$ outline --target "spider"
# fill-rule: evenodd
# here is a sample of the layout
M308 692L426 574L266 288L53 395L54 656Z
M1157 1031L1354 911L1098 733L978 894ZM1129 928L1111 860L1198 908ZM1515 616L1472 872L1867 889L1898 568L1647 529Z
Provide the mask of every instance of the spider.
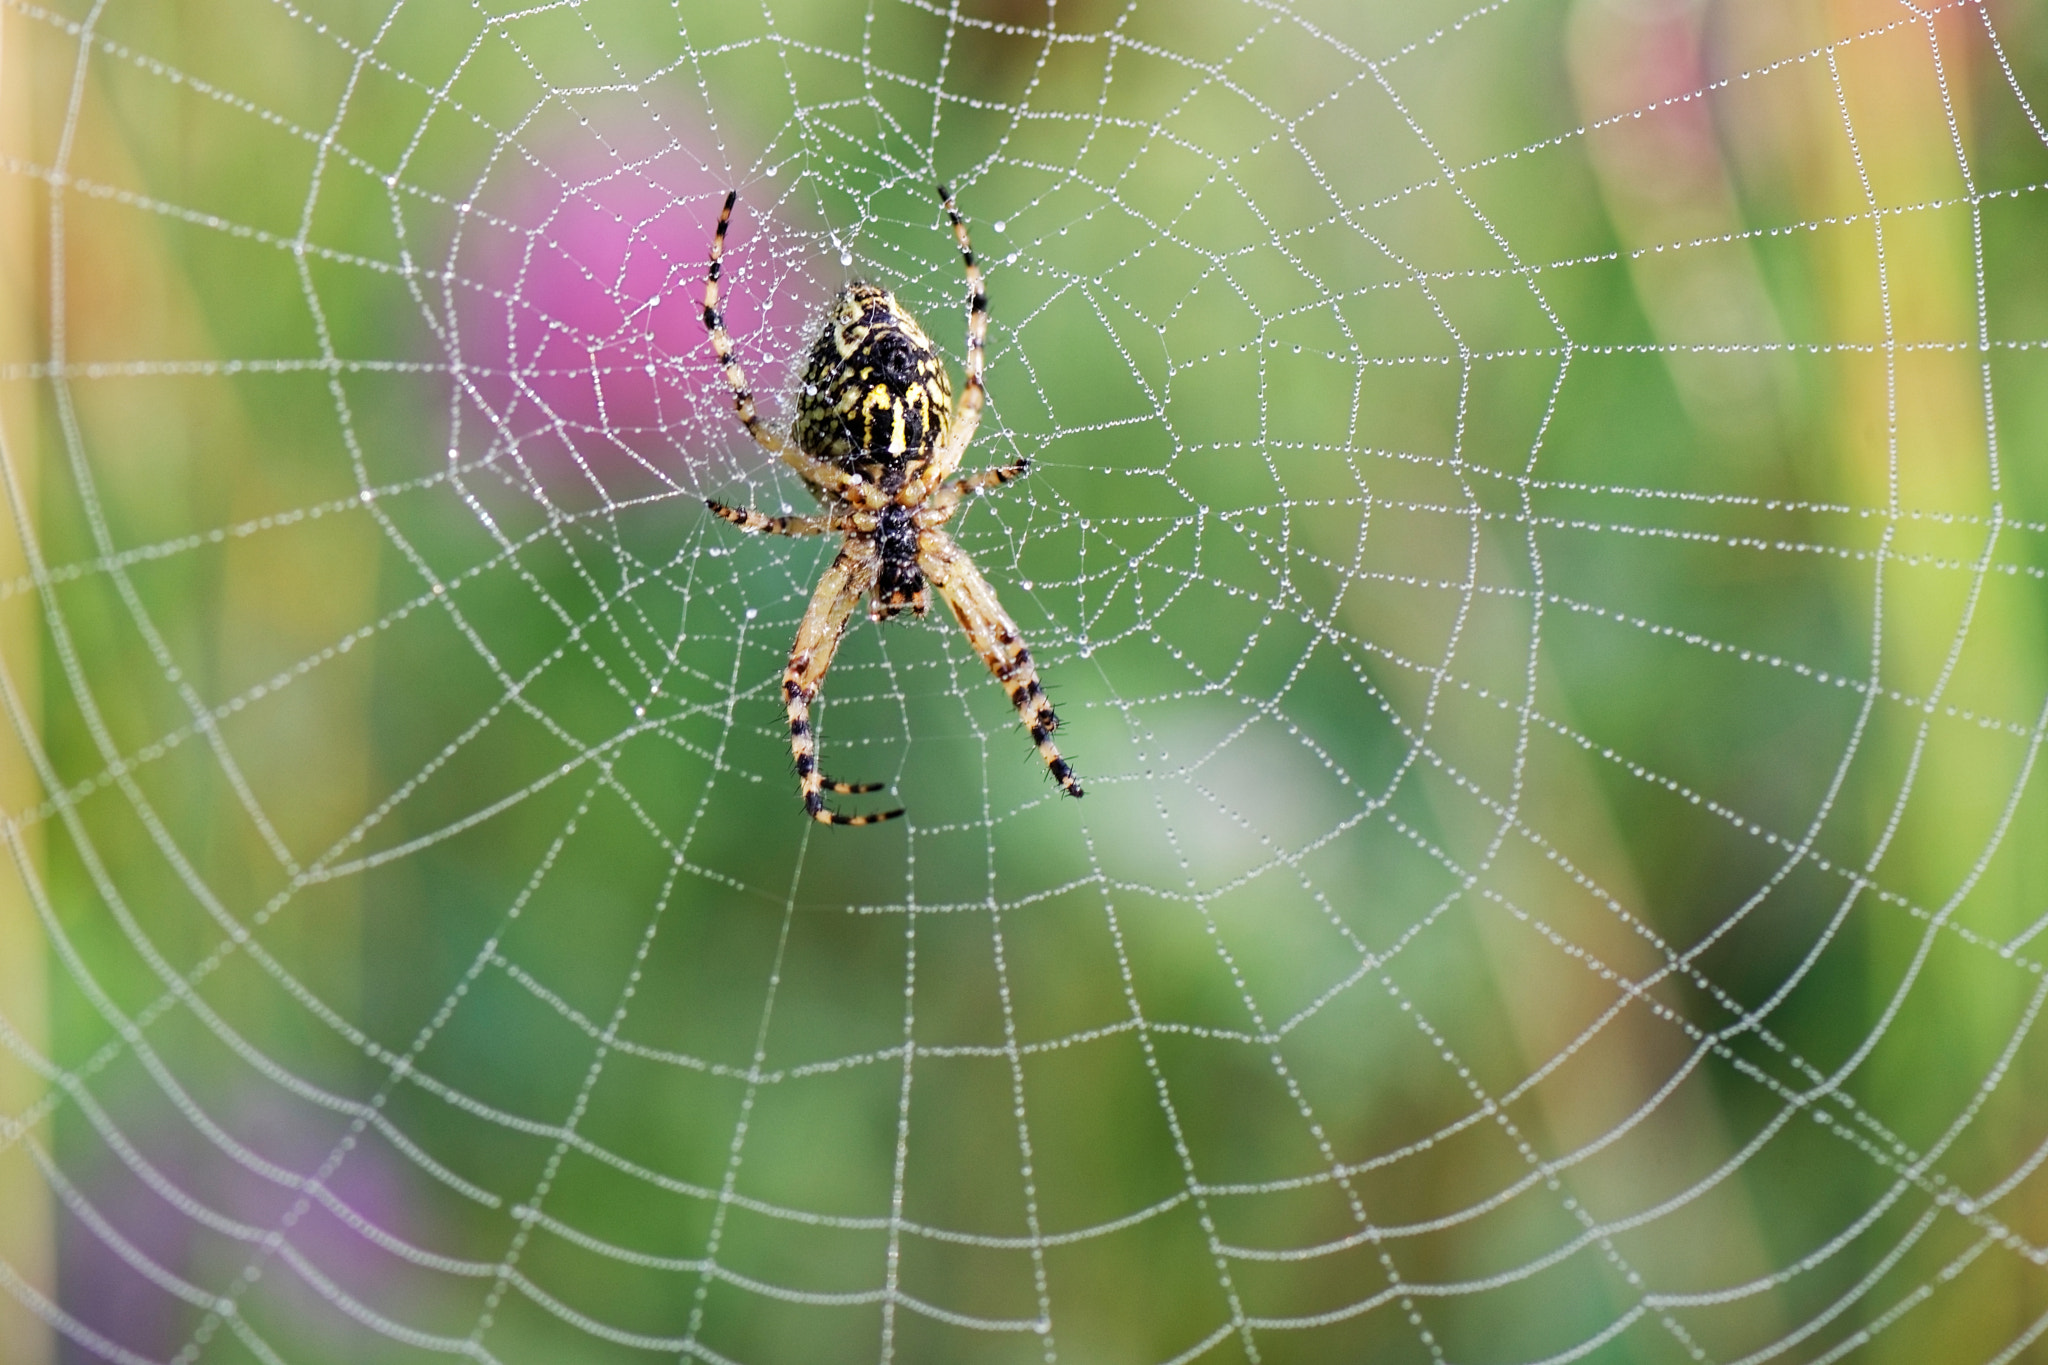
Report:
M943 528L965 498L1002 486L1027 473L1029 459L955 478L984 405L983 362L988 300L965 225L946 186L938 191L962 256L970 291L965 389L955 409L946 368L917 320L885 289L855 281L839 293L801 374L795 421L787 439L761 422L718 306L721 262L737 191L729 191L712 240L702 316L743 425L758 444L793 468L824 507L822 515L771 515L706 499L711 512L747 532L794 536L838 534L843 538L799 625L782 681L791 748L805 812L820 823L859 826L901 817L901 809L850 816L829 808L824 793L863 794L885 785L834 782L820 770L810 710L854 611L866 597L870 619L883 621L908 610L922 617L928 607L927 583L937 587L973 646L1004 687L1054 780L1069 796L1082 797L1082 787L1051 738L1059 723L1019 630L971 559Z

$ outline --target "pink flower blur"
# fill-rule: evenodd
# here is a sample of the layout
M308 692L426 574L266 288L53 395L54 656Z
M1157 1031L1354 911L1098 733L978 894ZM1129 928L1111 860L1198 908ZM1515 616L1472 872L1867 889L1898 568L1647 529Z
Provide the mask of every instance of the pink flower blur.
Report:
M465 423L481 421L462 444L468 459L487 432L493 457L512 461L559 502L586 503L570 490L579 485L615 502L699 485L693 465L746 446L701 319L706 264L727 177L695 157L675 150L650 162L583 168L566 156L536 166L522 161L479 197L455 256L454 327L445 344L466 390ZM804 299L812 294L807 243L773 219L773 180L743 192L726 251L722 303L750 382L772 420L795 351L803 344Z

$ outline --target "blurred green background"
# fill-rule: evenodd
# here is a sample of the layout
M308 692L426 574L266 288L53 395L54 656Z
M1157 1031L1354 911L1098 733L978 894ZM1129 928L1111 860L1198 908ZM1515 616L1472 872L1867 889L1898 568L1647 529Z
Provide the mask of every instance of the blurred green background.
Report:
M447 5L362 0L64 0L0 8L0 703L0 1360L245 1361L1927 1361L2048 1360L2047 801L2037 763L2048 710L2048 17L2040 4L1629 0L1264 4L1017 0ZM816 829L801 818L780 726L778 671L829 546L742 538L701 511L706 495L779 511L804 499L739 430L697 317L710 224L736 185L729 317L772 419L825 300L855 275L895 288L959 369L965 289L931 186L952 182L990 274L992 406L969 467L1032 456L1033 473L957 523L1037 653L1089 796L1059 800L987 672L946 617L852 630L819 710L828 771L889 783L910 817L875 830Z

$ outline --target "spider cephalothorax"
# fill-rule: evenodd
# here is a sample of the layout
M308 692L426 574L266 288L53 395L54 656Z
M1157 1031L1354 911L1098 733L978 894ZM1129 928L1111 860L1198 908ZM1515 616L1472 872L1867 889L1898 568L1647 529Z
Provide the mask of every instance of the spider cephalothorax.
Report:
M982 378L987 299L964 224L944 186L939 192L961 251L970 289L966 381L957 409L943 362L918 322L885 290L858 282L842 290L811 350L800 383L796 418L787 440L761 423L717 306L722 255L737 191L728 194L712 244L703 317L733 395L738 416L758 443L793 467L826 509L816 516L774 516L707 500L711 511L747 531L789 535L840 534L842 548L819 582L798 630L782 684L791 745L806 812L823 823L861 825L894 818L903 810L849 817L826 806L825 791L852 794L879 790L879 785L835 783L820 772L810 709L849 621L864 598L874 620L928 609L927 582L936 587L1025 722L1052 776L1068 794L1079 797L1083 789L1050 737L1059 724L1018 629L972 561L943 529L962 499L1009 482L1027 472L1027 459L957 479L958 465L977 428L984 397Z

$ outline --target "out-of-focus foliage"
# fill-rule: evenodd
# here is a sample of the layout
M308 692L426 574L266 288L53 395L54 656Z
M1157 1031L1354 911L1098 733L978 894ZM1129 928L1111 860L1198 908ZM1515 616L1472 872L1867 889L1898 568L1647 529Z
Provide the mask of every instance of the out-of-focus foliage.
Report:
M0 1360L629 1361L2021 1360L2048 1320L2044 991L2048 808L2036 762L2048 712L2048 25L2038 4L1658 0L1259 4L1007 0L466 6L362 0L57 1L0 8L0 701ZM890 782L910 818L872 831L803 822L780 731L777 674L827 547L740 537L702 513L705 495L781 510L799 491L741 432L698 321L708 233L727 186L741 190L726 297L770 417L826 298L856 274L895 288L958 362L965 289L932 189L953 182L990 275L992 407L969 466L1032 456L1031 478L973 508L961 532L1033 644L1090 795L1062 802L951 621L853 628L821 710L829 771Z

